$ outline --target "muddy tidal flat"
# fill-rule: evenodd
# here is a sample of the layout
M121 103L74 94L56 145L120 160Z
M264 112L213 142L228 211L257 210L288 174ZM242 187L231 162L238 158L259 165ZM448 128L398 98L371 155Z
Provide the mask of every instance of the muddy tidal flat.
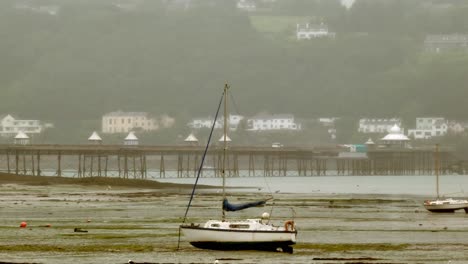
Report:
M187 188L148 189L122 186L44 185L27 185L11 183L1 183L0 191L0 263L128 263L130 259L135 263L216 263L277 263L422 263L468 263L468 215L461 211L450 214L436 214L427 212L422 206L423 197L413 196L352 195L296 194L281 193L275 194L275 203L262 208L251 208L239 213L229 213L228 217L239 218L246 217L253 218L259 216L265 211L271 213L273 221L279 225L293 216L298 228L298 243L294 247L294 253L244 251L238 252L223 252L196 249L182 238L178 249L178 227L182 220L191 190ZM220 216L221 197L215 189L199 190L188 215L190 222L200 223L212 217L216 218ZM253 200L264 194L242 192L237 195L232 194L232 202ZM21 222L27 222L25 229L20 227Z

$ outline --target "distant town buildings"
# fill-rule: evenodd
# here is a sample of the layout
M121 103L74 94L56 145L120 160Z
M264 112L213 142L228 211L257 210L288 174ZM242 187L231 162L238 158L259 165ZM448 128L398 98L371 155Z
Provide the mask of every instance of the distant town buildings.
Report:
M163 127L171 127L174 123L174 119L170 117L164 115L157 119L150 117L147 112L127 112L118 111L105 114L102 118L102 133L127 133L135 130L150 131L155 131Z
M45 14L55 16L59 13L60 9L60 7L56 5L34 5L31 3L18 3L13 6L17 9L22 10L32 11L30 12Z
M206 117L208 118L196 118L192 120L188 123L188 126L193 129L209 128L210 129L212 128L214 120L214 118L210 117ZM229 130L233 131L237 130L238 127L240 123L244 118L243 116L239 115L229 115L228 123L229 127ZM224 118L219 118L216 123L215 125L215 129L219 129L223 127Z
M244 127L241 129L252 131L261 131L284 130L301 130L301 124L297 124L294 119L294 116L290 114L281 114L273 115L261 114L247 119L245 117L238 115L230 115L228 120L229 126L229 130L234 131L238 129L240 125L242 120L246 119L246 127ZM213 118L197 118L189 122L188 126L193 129L207 128L211 128L213 124ZM221 129L223 126L223 120L222 118L217 121L215 125L215 129Z
M442 52L453 50L461 50L468 51L468 34L441 34L437 35L427 35L424 44L424 49L429 52L433 52L437 53Z
M49 128L53 126L52 124L48 123L43 123L39 120L23 120L16 118L9 114L4 115L0 115L0 136L14 136L19 132L23 132L29 134L37 134L42 132L45 128Z
M435 136L441 136L445 135L448 131L448 124L445 118L439 117L421 117L416 119L416 129L412 129L408 130L408 135L416 139L428 139Z
M336 37L334 32L329 32L328 27L328 26L322 23L319 25L311 25L308 23L304 25L298 24L297 23L296 30L296 36L297 40L308 40L316 38L330 37L332 38Z
M247 130L252 131L261 131L284 130L301 130L301 124L296 123L294 119L294 115L290 114L285 114L269 115L261 114L248 119L247 120Z
M397 118L386 119L378 118L373 118L371 119L367 118L363 118L359 120L359 123L358 132L363 133L386 133L395 125L396 125L401 128L401 119Z

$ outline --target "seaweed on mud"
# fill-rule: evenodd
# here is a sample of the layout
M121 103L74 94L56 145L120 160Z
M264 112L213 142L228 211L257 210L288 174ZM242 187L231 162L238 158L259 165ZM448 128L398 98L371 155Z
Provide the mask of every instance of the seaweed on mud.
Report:
M0 251L5 252L71 252L75 253L84 252L90 253L91 252L149 252L154 250L153 245L133 244L117 244L113 245L105 244L106 245L100 244L74 245L68 245L64 246L60 245L53 245L47 244L43 245L39 244L24 244L20 245L16 244L17 245L0 245Z
M398 251L406 249L411 245L408 244L297 244L294 249L309 249L318 250L326 252L333 252L354 251Z

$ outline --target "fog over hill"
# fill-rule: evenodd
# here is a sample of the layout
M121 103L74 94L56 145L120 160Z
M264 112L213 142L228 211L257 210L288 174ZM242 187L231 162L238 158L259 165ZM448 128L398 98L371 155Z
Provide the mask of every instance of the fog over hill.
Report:
M357 0L348 10L338 1L256 1L259 8L253 13L236 8L236 1L220 0L165 1L149 0L120 1L110 0L56 0L26 1L4 0L0 2L0 113L14 113L31 118L50 120L85 119L99 119L102 114L114 110L147 111L157 114L168 114L180 119L212 114L225 82L230 82L239 114L250 115L265 111L272 113L290 113L303 117L334 116L398 116L411 118L418 115L435 115L462 119L466 117L468 101L468 55L464 49L440 53L424 52L424 40L428 34L468 34L468 1L437 1ZM295 37L295 24L304 21L314 24L325 23L331 31L336 32L336 37L299 41Z

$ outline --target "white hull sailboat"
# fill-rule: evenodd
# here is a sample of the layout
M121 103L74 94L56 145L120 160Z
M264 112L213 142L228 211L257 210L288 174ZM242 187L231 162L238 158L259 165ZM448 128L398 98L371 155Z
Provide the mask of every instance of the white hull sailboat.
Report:
M270 215L267 213L263 213L261 218L255 219L231 220L226 219L225 212L242 210L250 207L261 206L265 204L266 200L237 205L231 204L226 200L225 183L225 163L227 147L227 98L228 86L226 83L224 90L222 99L224 100L224 114L223 159L221 172L223 181L222 220L209 220L203 225L191 223L192 224L185 224L186 217L184 217L184 224L180 225L180 229L189 243L197 248L219 250L257 250L276 251L280 250L284 252L292 253L294 249L290 246L296 243L297 230L293 220L285 221L282 225L276 226L270 223ZM200 168L203 168L203 158ZM190 205L190 201L187 208L186 215ZM214 123L216 123L217 112ZM209 138L207 146L208 147L210 140Z
M275 251L280 249L286 252L293 252L290 246L296 243L296 236L297 232L292 222L288 222L286 227L274 226L266 223L262 223L262 219L245 219L247 220L232 221L208 220L203 227L192 225L187 225L181 227L187 240L194 246L198 248L221 250L258 250Z
M445 198L447 199L442 199L428 200L424 202L424 205L427 210L433 212L453 212L457 210L464 209L468 214L468 200L458 200L450 198Z
M436 184L436 188L437 198L432 200L426 200L423 204L426 209L431 212L440 213L444 213L453 212L457 210L464 209L467 214L468 212L468 200L463 199L441 198L439 195L439 152L438 145L436 145L435 155L434 159L435 161L434 166L435 164Z

